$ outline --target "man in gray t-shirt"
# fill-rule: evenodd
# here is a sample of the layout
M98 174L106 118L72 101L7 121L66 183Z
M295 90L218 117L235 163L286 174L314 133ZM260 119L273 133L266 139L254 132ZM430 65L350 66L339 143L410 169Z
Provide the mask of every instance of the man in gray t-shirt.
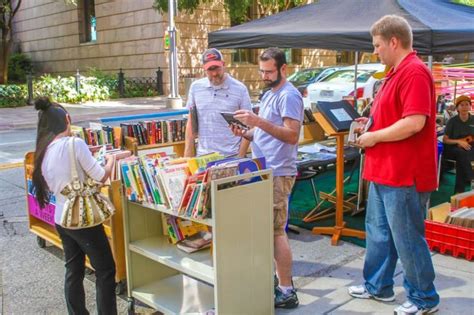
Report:
M286 61L284 52L276 48L269 48L262 53L259 61L260 73L265 84L271 88L262 98L258 117L250 110L240 110L235 113L234 117L250 127L248 132L233 125L232 130L235 135L239 135L251 142L253 157L265 157L267 165L273 170L274 222L274 258L279 284L275 291L275 307L288 308L294 308L298 306L299 302L291 280L292 266L292 255L285 229L287 221L288 207L288 201L295 179L297 172L296 166L297 148L300 130L303 119L303 101L300 93L291 83L286 81Z
M235 136L229 128L227 123L220 113L223 112L234 112L240 109L251 110L250 96L245 85L225 72L225 66L222 55L217 49L207 49L202 56L202 61L207 77L197 80L191 85L186 105L190 112L190 118L187 123L185 137L185 157L190 157L194 156L194 139L198 137L198 142L196 155L198 156L213 152L218 152L226 156L239 154L244 156L248 148L248 141L242 141L241 137ZM198 129L197 134L193 134L192 121L197 121ZM198 117L191 117L194 113ZM194 107L195 111L190 109Z

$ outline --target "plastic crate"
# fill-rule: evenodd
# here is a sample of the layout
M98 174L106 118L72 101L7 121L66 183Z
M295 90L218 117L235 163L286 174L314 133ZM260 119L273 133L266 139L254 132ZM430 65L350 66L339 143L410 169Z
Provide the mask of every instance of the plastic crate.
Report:
M426 237L430 250L439 252L443 254L449 254L455 257L459 257L461 256L470 261L474 259L474 229L460 227L454 225L436 222L435 221L425 220L426 232Z

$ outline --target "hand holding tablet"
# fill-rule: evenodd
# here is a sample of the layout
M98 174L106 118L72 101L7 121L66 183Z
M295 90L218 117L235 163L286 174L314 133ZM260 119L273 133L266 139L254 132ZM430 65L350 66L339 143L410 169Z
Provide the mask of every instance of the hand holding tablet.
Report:
M222 117L226 120L229 125L233 125L238 127L244 130L249 130L250 128L246 125L240 121L235 118L234 117L234 113L232 112L221 112Z

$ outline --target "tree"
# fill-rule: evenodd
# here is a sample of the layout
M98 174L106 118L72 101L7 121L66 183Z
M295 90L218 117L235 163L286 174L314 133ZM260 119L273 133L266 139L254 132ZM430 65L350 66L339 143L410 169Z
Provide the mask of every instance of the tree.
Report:
M8 74L8 58L10 53L12 42L12 25L13 19L20 7L22 0L0 0L0 23L1 41L1 45L0 68L2 71L0 78L0 84L3 84L7 82Z
M298 6L312 2L311 0L242 0L238 1L232 0L213 0L216 1L223 1L225 7L233 24L238 24L250 20L249 11L250 8L255 2L257 11L256 17L258 18L269 15ZM214 2L212 0L178 0L178 10L183 11L186 13L191 13L201 5L201 4ZM153 7L161 13L168 12L168 0L154 0L154 4Z

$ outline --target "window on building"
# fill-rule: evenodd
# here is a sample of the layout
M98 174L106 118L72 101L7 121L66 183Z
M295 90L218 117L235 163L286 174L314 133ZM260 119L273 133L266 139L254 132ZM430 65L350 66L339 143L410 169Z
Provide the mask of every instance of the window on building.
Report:
M82 43L93 42L97 40L96 24L95 5L95 0L82 0L78 2L79 31L80 37L80 42Z
M286 48L285 50L284 48L286 60L288 64L298 64L298 65L302 63L302 49L298 49Z
M350 65L355 63L355 52L351 51L337 51L336 56L336 63L339 65Z
M244 63L257 64L258 58L258 50L256 49L233 49L231 53L232 59L232 63Z

